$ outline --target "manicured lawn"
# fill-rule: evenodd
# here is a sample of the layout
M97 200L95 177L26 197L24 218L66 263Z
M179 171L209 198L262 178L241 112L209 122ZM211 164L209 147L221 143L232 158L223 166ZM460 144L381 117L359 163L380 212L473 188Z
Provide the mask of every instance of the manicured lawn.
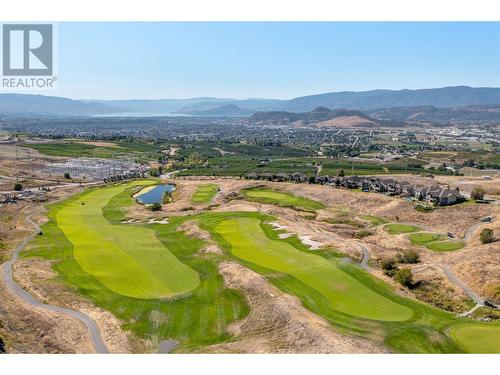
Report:
M211 201L217 193L219 188L216 184L206 184L198 186L198 187L196 191L191 198L192 203L207 203L211 202Z
M461 325L452 329L451 334L466 351L474 353L482 353L486 354L493 353L498 353L500 349L500 326L488 326L471 324L469 325Z
M434 251L439 252L443 252L454 251L463 248L466 244L462 241L441 241L439 242L433 242L426 245L427 248Z
M384 227L384 228L387 232L393 235L405 233L409 233L418 231L419 229L418 227L410 225L402 224L389 224Z
M231 251L234 256L262 267L290 275L324 295L335 310L348 314L370 319L393 321L406 320L412 317L412 310L396 304L380 295L365 287L355 279L336 268L334 264L319 256L302 252L286 242L269 239L260 227L260 220L253 218L226 219L216 226L215 230L226 241L231 244ZM364 303L360 304L361 299Z
M92 189L67 200L50 206L49 222L43 226L43 235L35 238L22 256L37 256L53 260L55 269L64 281L97 305L111 312L123 322L123 327L157 344L162 339L180 340L179 352L232 339L226 329L229 324L246 316L250 310L239 291L226 288L217 267L221 261L236 261L261 274L281 290L297 297L309 309L346 334L357 334L383 342L395 351L409 353L500 352L498 337L499 323L474 322L398 295L386 284L354 264L344 262L328 249L311 252L295 236L282 240L267 222L276 219L258 212L207 212L190 216L171 216L168 224L133 225L121 224L125 216L123 208L135 204L131 197L134 186L156 183L150 180ZM196 220L202 229L208 230L223 250L223 254L200 254L204 241L188 236L177 230L181 223ZM182 286L188 291L163 299L164 291L180 290ZM68 221L77 223L79 231L68 228ZM160 273L149 258L163 264ZM185 280L180 283L167 274L174 273ZM191 286L191 274L196 275L196 285ZM136 264L144 265L144 271L137 271ZM144 298L131 297L131 293L140 293ZM95 236L99 241L91 241L87 235ZM156 276L153 282L145 273ZM84 258L96 256L96 262ZM132 269L132 273L123 273L124 269ZM134 261L123 261L130 256Z
M79 196L75 199L68 199L56 215L57 224L66 237L73 245L73 254L76 260L85 272L95 276L103 285L117 293L127 296L138 298L164 298L187 293L199 285L199 278L197 273L182 263L157 239L154 231L149 228L134 226L129 226L126 231L121 226L111 225L104 217L102 211L111 198L125 190L126 185L119 185L109 188L92 190Z
M289 207L309 211L314 211L325 208L325 205L320 202L298 196L285 192L264 188L250 188L241 190L241 192L247 199L259 202L261 203L274 204L285 207Z
M51 206L48 214L50 221L42 227L44 235L36 237L22 256L41 257L55 261L54 268L65 282L99 306L110 311L123 322L123 327L142 337L150 339L155 346L162 339L174 339L180 342L178 350L183 351L193 347L227 341L230 337L226 330L227 325L246 316L250 309L240 292L226 288L217 268L219 257L212 255L201 256L197 253L203 245L203 241L185 235L175 229L185 218L173 218L170 224L135 225L119 224L125 217L122 208L136 204L131 197L133 187L139 184L148 185L149 181L90 190L71 199ZM107 260L102 266L106 275L104 279L93 270L101 265L90 264L90 272L85 270L75 256L76 247L80 246L80 241L73 233L69 233L75 244L69 241L65 234L58 225L59 212L85 200L85 207L93 211L93 215L83 214L84 221L94 227L95 220L106 226L106 233L114 237L118 230L125 241L118 239L115 244L121 247L115 256L131 252L142 259L133 260L147 266L148 272L158 277L159 287L140 271L124 275L120 259L112 267ZM174 299L148 298L155 294L161 296L165 290L169 293L180 286L189 293L176 294ZM94 196L94 191L108 201L100 212L89 207L102 198ZM185 278L183 284L167 275L174 274ZM151 257L164 265L160 268L150 264ZM130 297L131 292L144 294L146 298ZM124 285L113 285L114 279L119 277ZM128 234L132 230L133 236L146 237L134 240ZM90 252L100 252L100 243ZM98 236L102 236L100 228L94 228ZM141 285L140 289L130 286L135 283ZM135 249L130 248L131 243L139 247ZM101 216L106 219L107 224L101 221ZM102 259L98 253L96 263ZM144 289L148 284L152 290ZM111 285L106 281L111 280Z
M436 233L422 232L418 233L414 233L409 235L408 238L409 238L411 243L417 245L424 245L431 242L441 240L446 240L448 237L444 235Z

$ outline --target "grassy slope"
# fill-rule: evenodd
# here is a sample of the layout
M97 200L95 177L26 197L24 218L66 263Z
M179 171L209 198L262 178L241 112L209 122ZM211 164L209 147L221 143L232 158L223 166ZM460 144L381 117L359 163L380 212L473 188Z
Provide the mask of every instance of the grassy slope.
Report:
M67 238L73 245L73 255L84 271L95 276L105 286L117 293L136 298L161 298L170 297L189 292L199 284L198 274L182 263L158 241L153 230L143 227L130 225L125 231L121 225L112 225L103 217L102 209L112 197L125 190L126 185L119 185L109 188L93 190L66 201L57 213L56 218L59 227Z
M281 206L302 209L308 211L314 211L325 208L325 207L322 203L288 193L264 188L250 188L241 190L241 192L247 199L263 203L274 204Z
M199 185L196 191L191 198L192 203L209 203L214 197L218 191L218 185L214 184L205 184L203 185Z
M149 338L155 343L163 339L175 339L181 342L180 351L192 347L220 342L230 338L225 329L228 324L246 316L249 310L244 298L238 291L225 288L222 278L217 269L217 264L220 260L217 256L211 255L200 256L196 254L203 245L202 241L188 237L175 229L180 224L179 220L173 219L170 225L147 225L155 230L158 240L181 262L195 271L199 275L200 283L190 294L169 300L161 299L137 299L118 294L107 288L94 276L84 271L73 256L73 247L57 224L56 215L62 203L51 206L48 214L50 221L43 226L44 236L37 236L23 256L37 256L56 261L54 268L66 283L76 288L78 292L103 308L110 311L124 322L124 328L132 331L139 336ZM127 189L114 196L102 210L105 218L112 223L118 224L124 217L121 207L133 205L130 188L137 184L135 182L125 185ZM125 233L131 226L119 225Z

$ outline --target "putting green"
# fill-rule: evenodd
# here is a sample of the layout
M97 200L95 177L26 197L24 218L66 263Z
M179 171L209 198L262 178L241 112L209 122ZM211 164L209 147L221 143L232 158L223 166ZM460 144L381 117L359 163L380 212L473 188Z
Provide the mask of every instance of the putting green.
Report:
M427 248L433 251L439 252L443 252L454 251L463 248L466 244L462 241L441 241L439 242L433 242L426 245Z
M446 240L447 236L441 234L435 233L423 232L419 232L421 233L414 233L409 235L408 238L409 238L411 243L413 244L420 245L425 245L425 244L439 240Z
M231 253L238 258L272 270L288 274L314 289L326 297L333 309L354 316L383 321L404 321L412 318L413 311L386 298L365 286L357 280L335 266L335 264L320 256L304 252L297 249L288 242L270 239L261 228L259 218L243 218L225 219L215 227L215 231L226 241L231 245Z
M389 224L384 227L384 228L387 232L393 235L405 233L409 233L418 231L419 229L418 227L410 225L402 224Z
M129 225L112 225L103 216L102 210L112 198L126 189L129 185L119 185L111 187L95 189L66 201L56 215L57 224L67 238L73 244L73 256L83 270L97 278L103 285L117 293L130 297L146 299L171 297L189 292L199 284L199 277L196 272L181 262L157 239L153 230L148 228ZM141 182L145 185L152 182Z
M461 325L453 327L451 331L451 334L458 343L469 353L500 353L500 326L489 326L469 324L470 325Z
M249 189L243 189L241 192L248 198L255 201L263 203L274 204L287 207L292 207L310 211L314 211L325 208L325 207L322 203L309 199L301 197L288 193L269 189L259 188L251 188Z
M218 191L218 186L214 184L207 184L198 186L196 191L191 198L192 202L195 203L209 203L214 197Z

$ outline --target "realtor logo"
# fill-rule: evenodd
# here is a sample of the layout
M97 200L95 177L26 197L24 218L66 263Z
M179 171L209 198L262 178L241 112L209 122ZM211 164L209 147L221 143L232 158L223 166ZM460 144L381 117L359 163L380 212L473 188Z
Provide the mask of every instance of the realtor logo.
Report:
M50 24L3 24L3 76L52 76L53 72L53 26Z

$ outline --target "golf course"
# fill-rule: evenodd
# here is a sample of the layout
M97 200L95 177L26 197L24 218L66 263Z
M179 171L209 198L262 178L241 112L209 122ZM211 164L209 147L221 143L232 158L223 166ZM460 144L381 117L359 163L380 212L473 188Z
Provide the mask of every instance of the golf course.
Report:
M283 239L269 223L277 218L254 211L236 212L204 210L191 214L169 216L167 224L141 222L132 224L121 223L133 213L129 209L137 205L132 197L138 188L158 184L156 180L140 180L86 190L65 200L48 206L48 222L42 226L43 235L35 237L21 256L49 259L62 281L98 306L111 312L123 322L123 328L157 345L161 340L177 340L176 352L202 351L203 346L236 340L226 329L230 324L246 317L250 311L250 305L241 291L227 287L217 267L223 262L236 262L256 272L282 291L298 298L304 307L328 321L333 329L348 335L356 335L377 341L396 352L409 353L500 353L500 323L482 323L459 317L434 307L399 295L388 285L330 248L311 251L294 235ZM321 203L287 193L261 188L241 192L250 199L313 211L325 207ZM185 233L184 223L194 223L207 232L222 251L214 253L201 252L207 241ZM410 234L414 229L399 226L390 230Z

